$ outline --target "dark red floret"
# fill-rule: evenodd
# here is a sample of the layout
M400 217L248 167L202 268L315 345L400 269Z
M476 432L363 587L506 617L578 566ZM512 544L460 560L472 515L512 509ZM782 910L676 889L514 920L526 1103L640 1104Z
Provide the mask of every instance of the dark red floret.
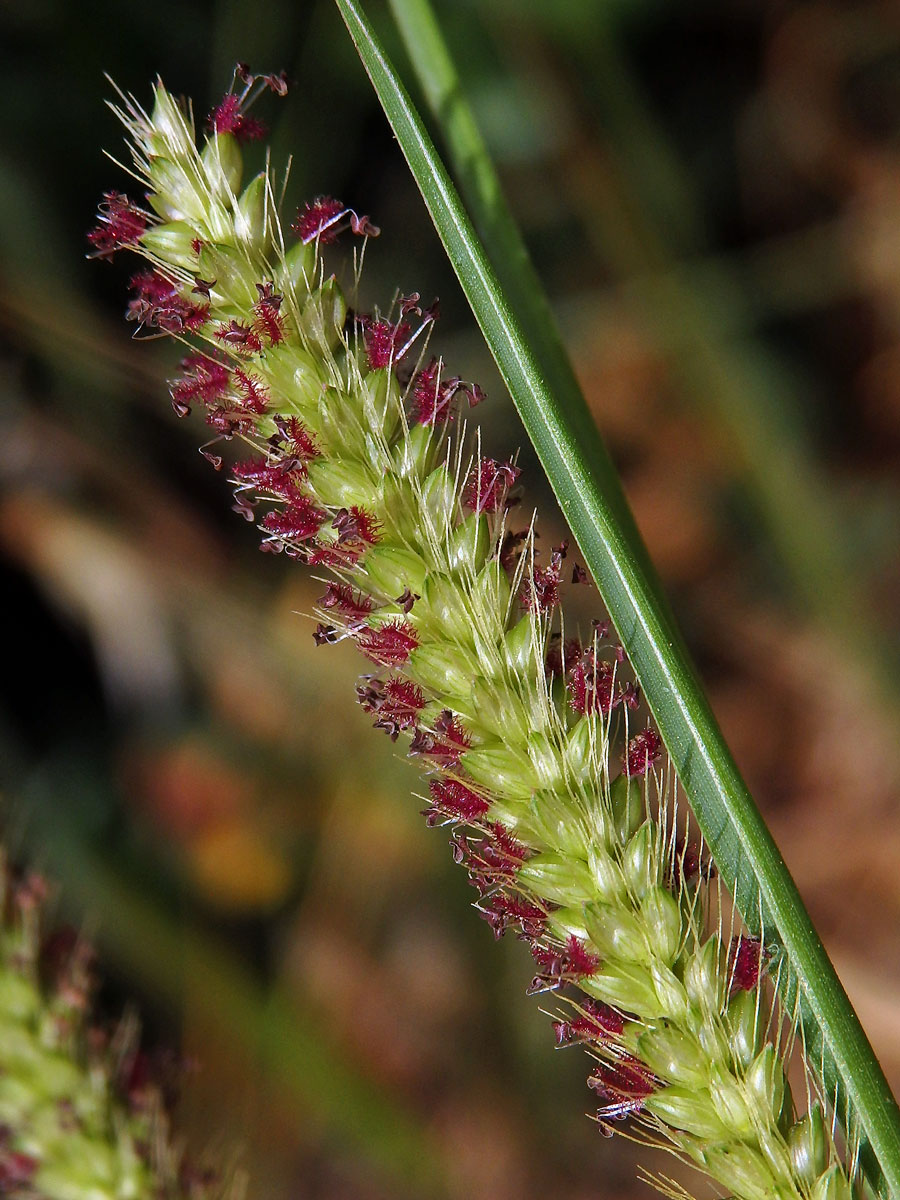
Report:
M644 1065L629 1055L624 1056L613 1063L601 1062L588 1080L588 1085L605 1103L596 1113L602 1129L607 1121L620 1120L640 1112L647 1097L655 1091L658 1082Z
M535 938L542 935L547 915L544 909L518 895L501 892L481 901L477 907L494 932L495 938L500 939L510 926L518 925L526 938Z
M304 494L301 486L305 475L305 469L302 463L295 460L286 463L280 462L271 463L263 458L240 461L232 466L232 472L242 488L254 487L288 501L298 501Z
M628 776L641 776L651 769L653 762L660 756L662 749L662 743L658 733L653 729L649 727L630 740L624 758L624 769Z
M318 509L308 500L304 498L289 505L282 510L269 512L263 519L261 526L265 532L295 541L303 541L315 536L325 518L325 513Z
M87 234L87 240L92 247L94 257L111 258L117 250L124 248L134 248L147 227L147 216L133 205L126 195L115 191L104 193L98 212L99 224Z
M528 539L529 530L520 530L518 531L509 531L504 534L498 556L500 564L509 574L513 574L520 558L522 550Z
M254 319L253 329L260 341L271 346L279 344L284 340L284 328L281 308L283 297L274 293L273 284L256 284L260 297L258 303L253 306Z
M588 951L582 942L574 935L570 935L563 948L536 946L532 947L532 954L546 976L560 981L569 980L591 975L596 972L600 964L599 958Z
M484 393L478 385L465 381L458 376L442 378L443 363L437 358L432 358L428 365L418 372L414 378L410 389L412 414L414 420L426 426L450 422L453 418L453 403L457 396L466 396L471 408L484 400Z
M258 415L264 414L268 406L268 392L260 378L247 372L239 367L235 367L233 377L235 389L239 394L240 403L245 410Z
M277 413L273 417L273 422L277 430L277 435L273 435L272 444L277 448L286 445L290 452L304 462L319 456L321 452L313 435L298 417L287 419Z
M267 128L263 122L256 118L248 116L242 109L243 97L229 92L212 111L208 118L208 125L216 133L230 133L240 142L259 140L267 134Z
M621 698L616 688L614 667L609 661L597 657L596 650L593 646L577 658L569 673L567 684L570 704L574 712L583 715L599 714L606 716L619 704Z
M482 847L482 851L488 860L494 859L512 863L521 863L527 860L532 852L529 848L519 841L501 823L493 823L489 825L489 840L485 841Z
M0 1144L0 1196L34 1195L32 1183L40 1165L38 1159L22 1152L12 1150Z
M511 462L501 463L491 459L482 459L472 470L465 486L464 499L465 504L478 514L497 511L502 508L507 492L520 474L520 469Z
M318 238L322 245L335 242L341 227L341 220L346 212L346 208L341 201L331 197L323 196L306 204L302 210L298 210L297 216L291 227L296 236L305 244Z
M261 351L262 343L258 334L251 326L233 319L226 324L223 323L215 333L215 337L238 353L249 355Z
M348 228L358 236L378 236L380 231L366 215L361 216L345 206L341 201L329 196L321 196L311 202L307 202L302 209L298 209L296 218L291 226L292 231L305 245L317 239L322 244L329 244L335 242L340 234Z
M208 407L223 401L229 393L231 382L231 371L225 364L204 354L194 354L186 357L180 364L184 373L181 378L172 384L171 391L173 402L177 405L186 406L199 401Z
M585 1041L603 1041L609 1037L621 1034L624 1028L624 1018L617 1010L602 1002L591 999L585 999L580 1002L580 1012L569 1020L552 1022L558 1046Z
M418 636L414 627L407 621L396 621L387 623L376 628L368 628L361 631L358 636L358 644L361 651L373 661L387 667L400 667L407 661L411 652L418 646Z
M550 642L545 659L545 669L548 676L562 676L571 670L582 654L583 650L581 642L577 638L569 639L564 643L559 635L554 635Z
M739 991L751 991L757 987L761 970L767 959L767 953L759 938L748 936L740 936L733 939L730 950L730 973L732 994Z
M196 332L202 328L209 316L209 305L195 304L183 298L173 283L158 273L149 271L135 274L129 282L129 286L136 294L129 302L125 312L127 320L178 336L186 332Z
M454 779L432 780L429 786L432 801L432 807L427 812L428 824L436 824L442 816L458 821L467 822L476 822L489 811L490 803L485 797L475 792L459 781Z
M331 582L327 585L325 594L319 599L319 604L324 608L334 609L350 620L355 621L364 620L372 611L374 602L371 597L361 592L354 592L350 585L343 582Z
M364 323L364 339L369 366L374 370L389 367L401 360L408 346L411 332L410 325L404 321L394 323L384 320L374 320L367 318Z
M335 569L350 569L356 565L362 553L362 546L349 544L341 545L330 542L317 541L309 551L306 560L310 566L320 565Z
M338 543L342 545L348 542L361 542L372 546L379 540L380 530L380 524L374 514L361 506L352 506L348 509L342 507L335 516L332 523L338 535Z
M545 568L535 566L531 577L526 577L520 596L523 607L528 612L536 612L542 615L548 615L560 602L559 586L560 582L560 571L552 566Z
M392 676L386 681L364 677L357 686L357 698L366 712L378 714L374 727L384 729L395 742L400 731L414 727L419 714L426 703L421 689L411 681Z
M672 890L677 891L683 882L689 882L697 878L709 879L714 877L714 869L711 863L707 861L702 857L699 845L695 841L686 842L680 838L676 843L671 863L669 885Z
M431 759L445 768L458 765L463 752L470 747L470 737L459 721L449 710L443 710L435 721L431 730L418 728L410 744L409 752L411 756L421 755Z

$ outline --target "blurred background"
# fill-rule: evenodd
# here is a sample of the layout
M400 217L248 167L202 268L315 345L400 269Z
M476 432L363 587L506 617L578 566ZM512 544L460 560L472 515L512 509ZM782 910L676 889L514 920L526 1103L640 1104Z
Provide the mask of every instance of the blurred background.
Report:
M483 382L488 444L505 455L525 441L331 0L262 4L38 0L0 7L0 552L6 631L0 701L3 810L8 844L59 883L58 913L94 938L102 961L101 1013L114 1020L130 1001L139 1009L151 1058L176 1061L179 1128L200 1156L247 1171L253 1197L524 1199L552 1194L580 1200L646 1195L630 1143L597 1136L580 1051L554 1054L548 1018L524 996L531 960L517 942L495 944L448 852L446 831L426 831L411 793L418 779L353 702L359 659L342 647L315 649L307 615L321 589L295 564L259 554L256 532L232 513L228 484L197 454L203 424L175 419L166 393L179 353L168 341L133 342L123 319L129 263L85 262L85 240L101 191L128 185L102 151L123 155L104 71L146 103L154 76L193 98L199 122L227 88L236 59L297 80L287 100L264 102L277 166L293 154L289 203L330 192L372 216L384 232L368 249L362 303L388 306L397 288L442 298L436 342L453 372ZM900 10L895 3L764 0L443 0L435 5L594 410L730 741L894 1084L900 1083L900 672ZM527 447L528 496L541 504L545 539L562 531ZM407 78L410 72L385 6L368 6Z

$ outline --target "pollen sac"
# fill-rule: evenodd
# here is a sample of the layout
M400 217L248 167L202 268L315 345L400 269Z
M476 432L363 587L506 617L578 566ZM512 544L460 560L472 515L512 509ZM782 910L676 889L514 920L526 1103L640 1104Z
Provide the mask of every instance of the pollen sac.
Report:
M747 1072L745 1086L748 1092L765 1111L764 1119L773 1119L777 1122L781 1114L785 1097L785 1080L783 1068L773 1046L769 1043L752 1062Z
M424 560L415 552L391 545L373 548L366 554L364 566L373 587L386 597L395 597L407 589L420 595L424 586L426 568Z
M640 827L646 816L646 804L643 788L640 783L632 781L624 771L610 786L610 800L615 826L616 837L621 842L627 841Z
M755 994L747 992L741 992L734 996L728 1004L727 1013L727 1023L729 1030L729 1041L731 1053L737 1063L744 1068L748 1067L758 1053L763 1032L761 1028Z
M717 938L710 937L701 945L696 947L687 962L684 972L685 985L690 1001L702 1012L717 1011L721 1001L720 954L721 946Z
M701 1088L707 1086L709 1071L709 1059L700 1043L694 1035L679 1029L668 1022L663 1022L660 1026L644 1033L639 1037L638 1046L641 1059L656 1076L689 1088Z
M228 201L239 192L243 171L243 158L236 138L232 133L222 132L215 134L208 139L201 155L201 160L210 190L219 200Z
M671 966L680 947L682 932L682 919L678 904L672 894L663 888L657 887L651 889L640 901L640 914L646 925L648 940L659 960L667 965Z
M537 780L532 766L527 756L510 745L498 741L483 745L466 753L464 761L466 769L473 779L492 790L496 795L510 799L528 799L537 785Z
M852 1200L853 1192L849 1182L839 1165L835 1164L823 1175L818 1180L810 1193L810 1200Z
M808 1186L814 1183L824 1171L827 1163L827 1146L824 1121L820 1104L815 1103L807 1115L791 1127L787 1136L788 1147L794 1171L800 1180Z
M739 1196L755 1200L765 1200L776 1195L778 1191L772 1172L762 1154L748 1145L731 1141L722 1146L710 1147L704 1154L710 1169L715 1171L715 1176L727 1188Z
M646 1106L649 1111L676 1129L682 1130L711 1143L718 1143L729 1140L728 1131L715 1109L709 1092L704 1089L690 1089L680 1085L672 1085L659 1090L647 1099Z
M592 942L597 948L602 958L614 958L623 963L641 963L648 966L651 958L644 922L624 904L608 905L592 902L585 906L585 924Z
M561 904L579 904L590 892L592 880L586 864L558 853L546 852L532 856L519 872L519 878L544 899Z

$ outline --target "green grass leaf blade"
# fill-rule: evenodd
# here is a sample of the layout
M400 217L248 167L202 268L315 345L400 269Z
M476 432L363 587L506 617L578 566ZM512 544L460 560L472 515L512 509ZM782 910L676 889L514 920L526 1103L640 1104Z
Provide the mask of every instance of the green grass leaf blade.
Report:
M660 591L611 462L578 389L561 384L552 354L544 360L530 341L508 293L504 291L465 210L407 94L356 0L335 0L417 182L434 223L491 350L638 675L662 735L718 865L748 923L778 937L797 980L810 1049L834 1069L863 1141L878 1164L879 1185L888 1193L900 1194L900 1114L880 1067L805 910L801 898L727 748ZM456 94L457 132L466 138ZM530 311L527 294L521 311ZM517 266L507 261L507 274Z

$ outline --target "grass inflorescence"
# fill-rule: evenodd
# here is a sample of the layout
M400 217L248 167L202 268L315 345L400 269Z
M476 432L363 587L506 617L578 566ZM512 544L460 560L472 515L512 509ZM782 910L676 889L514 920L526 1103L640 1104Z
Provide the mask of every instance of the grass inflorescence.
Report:
M415 294L398 297L387 314L351 312L326 262L327 245L349 235L361 250L377 231L371 220L330 197L318 197L283 224L271 173L244 180L241 142L264 132L247 110L259 90L284 91L283 76L255 76L239 67L234 88L213 111L199 147L190 111L157 84L150 114L129 96L117 109L129 133L134 175L146 192L146 208L117 192L107 194L90 245L101 258L126 248L144 256L126 315L144 332L173 335L187 345L181 373L171 386L177 414L201 408L215 435L202 451L218 469L226 466L225 442L247 447L228 460L237 511L260 527L263 550L289 555L326 575L314 636L320 645L352 640L369 663L356 691L362 708L424 769L426 822L452 828L452 851L478 892L476 906L498 937L510 930L528 944L536 964L530 990L551 1006L557 1045L582 1045L590 1055L596 1122L603 1133L621 1125L698 1167L737 1198L843 1200L853 1192L854 1154L846 1167L811 1072L797 1103L785 1076L797 1026L778 1015L766 939L749 937L735 925L701 844L692 841L678 810L676 781L654 726L640 720L640 698L622 649L600 621L582 638L565 627L561 593L587 580L562 543L540 559L533 520L520 519L517 464L484 456L479 437L466 437L464 413L484 399L478 386L451 374L427 346L437 314Z

